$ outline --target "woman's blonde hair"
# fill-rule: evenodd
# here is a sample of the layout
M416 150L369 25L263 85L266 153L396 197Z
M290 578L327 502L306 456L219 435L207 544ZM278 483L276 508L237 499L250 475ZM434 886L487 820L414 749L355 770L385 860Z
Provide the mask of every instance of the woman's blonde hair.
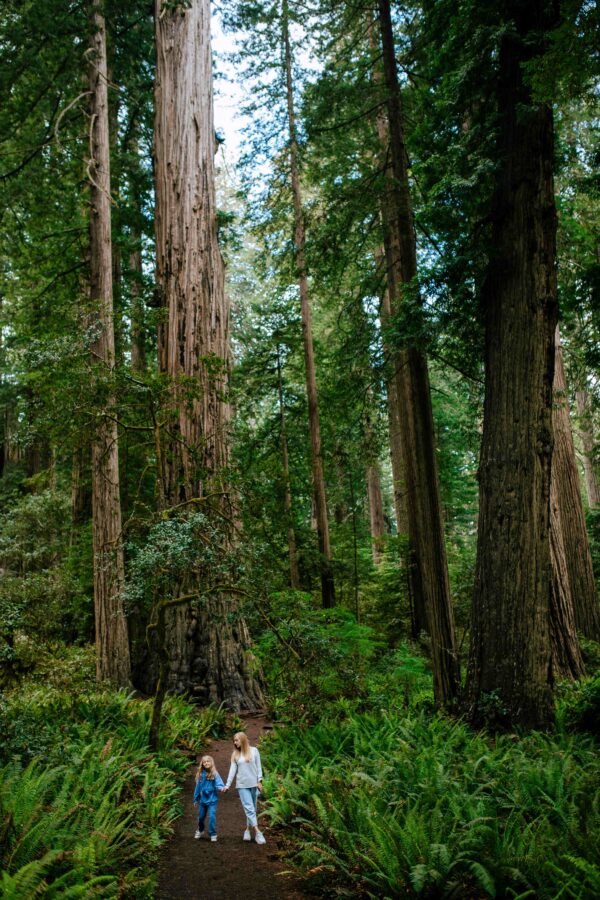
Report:
M232 761L238 762L242 755L246 761L251 761L252 757L252 749L247 736L244 732L239 732L234 735L234 741L237 737L240 742L240 749L235 749L232 754Z
M210 768L207 773L207 780L214 780L216 773L216 769L214 760L212 756L208 755L204 755L200 760L199 766L196 773L196 783L200 780L201 775L204 770L203 763L208 760L210 763Z

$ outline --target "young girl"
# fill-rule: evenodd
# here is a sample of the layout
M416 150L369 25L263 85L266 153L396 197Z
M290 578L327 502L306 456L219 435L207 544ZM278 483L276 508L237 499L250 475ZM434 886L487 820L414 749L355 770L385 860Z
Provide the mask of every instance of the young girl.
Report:
M198 809L198 825L194 836L197 840L203 836L205 819L208 813L208 832L212 842L217 842L216 821L216 812L218 800L218 792L224 790L224 785L221 777L217 771L212 756L204 755L201 759L196 775L196 781L193 800Z
M242 806L246 816L247 826L243 836L243 841L251 841L251 836L250 828L254 828L256 844L266 844L266 839L258 827L256 810L257 792L262 792L262 771L259 750L251 746L245 733L239 732L234 735L233 742L235 748L232 754L230 769L224 791L228 790L235 775L237 788Z

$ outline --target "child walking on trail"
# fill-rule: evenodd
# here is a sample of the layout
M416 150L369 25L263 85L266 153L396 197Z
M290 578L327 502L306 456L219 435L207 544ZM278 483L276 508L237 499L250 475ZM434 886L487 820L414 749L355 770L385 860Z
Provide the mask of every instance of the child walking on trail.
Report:
M217 842L216 819L216 813L218 801L218 793L224 790L224 785L221 777L215 767L214 759L208 755L204 755L201 759L196 775L196 781L193 800L198 809L198 825L194 836L197 840L203 836L206 817L208 816L208 832L212 842Z
M262 792L262 770L260 756L258 749L251 746L245 733L239 732L233 736L234 750L232 754L230 769L224 791L228 790L235 776L236 785L247 822L243 838L244 842L252 839L250 828L254 829L256 844L266 844L266 839L258 827L256 806L258 792Z

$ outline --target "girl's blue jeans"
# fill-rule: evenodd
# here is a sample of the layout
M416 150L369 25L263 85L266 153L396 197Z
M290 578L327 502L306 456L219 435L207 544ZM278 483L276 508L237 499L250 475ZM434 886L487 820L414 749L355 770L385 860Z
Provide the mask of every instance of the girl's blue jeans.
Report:
M238 788L240 800L246 815L248 826L257 827L256 802L257 804L257 787L253 787L251 788Z
M208 831L210 836L216 835L216 811L217 803L204 804L200 801L198 809L198 830L203 832L206 817L208 813Z

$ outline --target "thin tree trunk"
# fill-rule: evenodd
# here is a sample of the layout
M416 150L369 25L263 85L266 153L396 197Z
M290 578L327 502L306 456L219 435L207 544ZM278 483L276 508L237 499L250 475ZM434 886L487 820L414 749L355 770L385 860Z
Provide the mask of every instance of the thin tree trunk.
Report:
M582 443L584 476L589 506L593 510L600 508L600 482L597 476L595 460L595 446L589 393L585 390L578 390L575 395L580 426L579 431Z
M551 481L550 522L551 595L550 593L550 628L552 655L552 672L554 677L565 679L577 679L584 674L584 667L575 625L572 590L568 572L563 527L561 519L561 500L556 479L553 473Z
M71 519L73 525L79 525L89 520L92 515L92 501L90 477L90 470L91 466L90 453L91 448L88 446L84 448L78 448L73 452L71 482Z
M7 406L0 406L0 480L3 476L7 457L8 420L7 413ZM2 373L5 366L2 328L0 326L0 386L4 381L4 376ZM3 300L2 292L0 290L0 313L2 312Z
M506 14L515 26L502 37L498 62L499 164L491 220L493 224L490 245L494 250L483 289L486 334L484 419L479 471L480 507L467 695L471 720L481 723L495 713L497 724L507 727L547 728L553 721L552 675L549 603L551 587L550 542L550 492L552 448L552 388L554 369L554 334L557 321L556 272L556 219L553 179L553 116L549 106L534 105L523 75L523 64L541 51L541 38L533 39L545 17L542 0L531 0L527 7L517 1L507 3Z
M439 703L449 704L456 700L460 686L459 662L455 643L453 618L443 528L427 361L420 351L409 349L394 352L394 368L399 374L399 402L410 539L415 577L410 580L421 589L429 633L431 637L435 697ZM403 119L397 71L389 0L379 0L384 76L387 95L390 154L393 177L389 202L389 229L393 232L389 244L399 249L394 259L388 259L388 283L394 304L400 303L404 286L416 280L416 246L403 131Z
M589 539L587 532L570 419L566 381L558 326L556 333L553 424L554 432L554 450L552 464L552 480L556 485L556 493L559 505L566 566L565 575L570 584L574 608L575 622L578 630L588 638L600 641L600 607L596 590Z
M142 203L137 186L137 173L133 168L130 172L130 189L133 195L133 202L135 206L135 224L132 230L132 242L134 248L129 255L130 302L131 336L131 364L133 372L141 374L146 371L147 364L146 355L146 336L145 313L143 293L143 269L141 229L139 223L142 218ZM135 127L130 146L130 152L134 160L133 166L139 170L139 144L137 131Z
M377 444L370 414L367 410L365 424L364 453L367 463L366 473L369 514L373 561L376 567L382 562L385 543L384 537L385 533L385 525L379 461L377 457ZM368 400L371 406L373 398L370 390Z
M406 495L402 449L400 411L398 399L398 373L389 365L388 370L388 375L386 380L390 453L390 458L392 469L394 504L398 535L408 535L408 518L406 506ZM388 253L382 249L376 248L375 252L377 268L386 270L386 283L381 297L380 310L381 319L384 330L391 320L391 305L389 291L387 284L387 263ZM393 355L388 343L384 337L383 346L386 359L391 361ZM389 137L385 126L385 141L382 146L386 155L389 144ZM384 232L388 234L388 229L384 226ZM380 130L380 140L384 133Z
M398 532L407 542L405 558L400 558L406 568L412 637L416 640L421 633L429 631L426 610L426 603L418 558L415 548L415 524L409 525L407 489L405 473L402 414L405 376L401 354L394 351L385 337L385 332L392 320L393 310L392 297L397 298L400 290L402 269L400 232L395 222L395 184L390 149L390 133L388 115L383 107L379 107L376 118L377 129L380 147L380 163L384 172L385 185L381 200L381 216L384 250L382 255L378 247L375 252L378 269L385 265L386 277L386 287L381 299L381 321L384 334L383 345L388 368L387 382L390 447ZM376 64L372 69L374 84L381 85L384 79L380 66ZM373 23L369 20L369 34L371 50L375 54L377 47Z
M283 0L283 35L286 73L288 122L289 127L291 183L294 207L295 235L295 261L300 294L308 407L312 468L321 572L322 603L324 608L331 608L335 602L335 592L332 568L326 494L322 455L318 401L307 271L305 252L305 232L298 162L298 149L293 98L292 64L288 25L288 0Z
M277 357L278 391L280 419L280 438L282 458L282 464L284 483L284 506L287 525L288 548L290 575L290 588L295 589L300 589L300 579L298 565L297 549L295 533L293 522L293 513L288 449L285 419L285 411L280 358L278 349Z
M98 681L108 679L120 686L130 685L130 658L127 629L123 603L124 575L119 484L118 438L113 400L109 397L105 409L101 411L92 444L92 496L95 618ZM90 199L90 298L97 320L99 334L92 348L98 379L112 379L115 359L112 296L112 263L110 171L105 21L101 11L101 0L92 0L91 11L94 29L90 57L91 122Z
M385 271L385 283L380 302L380 313L383 332L383 346L385 357L389 362L386 377L390 455L392 469L394 500L398 535L408 535L408 524L401 431L399 396L399 373L393 364L393 353L385 337L385 330L391 321L392 313L388 275L395 268L394 260L399 258L399 248L394 248L391 242L397 235L390 227L391 211L388 204L392 193L393 177L389 153L389 128L387 116L383 106L379 106L376 115L376 125L380 149L379 162L385 174L385 188L381 202L381 216L384 247L375 246L375 259L377 271ZM368 13L368 29L370 49L374 57L378 51L378 47L372 15ZM374 84L380 87L384 77L379 65L375 64L371 67Z
M359 583L358 560L358 545L357 526L356 503L353 478L351 468L348 474L350 485L351 515L352 521L353 549L353 578L354 600L354 606L356 622L360 624L360 602Z
M155 157L157 285L165 313L159 332L159 366L171 382L171 400L168 453L160 454L165 502L172 506L214 493L227 495L215 515L222 526L235 515L227 487L229 406L226 399L229 364L229 307L225 293L223 263L218 243L214 174L215 135L213 119L212 62L210 39L210 1L200 0L175 8L163 0L156 1ZM189 603L171 610L167 624L167 640L171 669L167 683L174 690L192 692L201 703L224 701L232 709L255 709L263 704L261 686L251 671L250 639L247 627L240 615L237 602L227 595L212 595L203 609L192 609ZM179 595L193 593L193 584L179 584Z
M121 246L119 242L113 242L111 246L112 268L112 305L113 311L114 353L116 366L122 370L124 363L124 332L122 291L123 271ZM121 170L120 163L122 158L118 152L118 134L120 103L119 91L112 90L108 98L108 117L109 157L111 161L111 182L115 187L115 192L120 196ZM120 206L116 204L112 221L112 227L116 234L121 233L120 212ZM112 67L114 63L114 59L109 64L107 59L107 84L113 84ZM127 472L127 466L123 460L123 469Z
M383 558L385 527L380 471L378 463L373 463L367 467L367 483L369 507L370 525L372 544L373 563L377 566L380 564Z
M145 346L146 342L146 336L143 294L142 286L143 282L142 251L139 246L129 254L129 266L131 277L131 359L132 371L139 374L144 373L147 367ZM134 238L137 245L141 240L141 236L136 234Z

